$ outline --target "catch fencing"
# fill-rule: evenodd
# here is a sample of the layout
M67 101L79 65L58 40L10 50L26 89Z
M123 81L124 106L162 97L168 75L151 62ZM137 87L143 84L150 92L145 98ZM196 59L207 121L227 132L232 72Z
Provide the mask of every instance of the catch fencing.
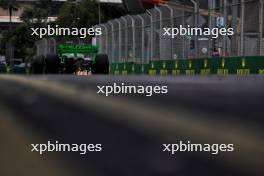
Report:
M36 49L36 56L46 56L50 54L53 55L51 54L56 54L57 50L56 52L57 43L55 39L53 38L49 38L51 39L44 39L40 40L35 43Z
M102 36L96 36L96 40L100 53L108 54L111 63L123 63L148 64L152 61L174 60L181 59L192 59L216 57L253 56L264 56L264 50L263 27L264 21L263 0L200 0L198 4L193 3L194 1L189 0L184 3L180 3L175 0L171 0L166 4L156 5L155 8L147 10L146 13L137 15L128 15L117 19L111 20L106 23L93 26L102 28ZM220 36L216 39L213 39L212 36L177 36L174 38L163 35L163 28L179 28L180 26L187 27L187 26L203 28L234 28L234 35L230 36Z

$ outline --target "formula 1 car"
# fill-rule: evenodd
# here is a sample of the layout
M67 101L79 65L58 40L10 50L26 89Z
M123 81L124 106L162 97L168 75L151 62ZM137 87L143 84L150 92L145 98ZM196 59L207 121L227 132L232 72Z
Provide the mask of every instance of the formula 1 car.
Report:
M57 47L57 53L59 54L53 55L39 56L35 58L32 64L32 72L36 74L46 73L47 74L73 74L80 75L101 74L109 74L109 63L108 56L104 54L98 54L98 47L93 45L81 44L80 45L74 44L59 44Z

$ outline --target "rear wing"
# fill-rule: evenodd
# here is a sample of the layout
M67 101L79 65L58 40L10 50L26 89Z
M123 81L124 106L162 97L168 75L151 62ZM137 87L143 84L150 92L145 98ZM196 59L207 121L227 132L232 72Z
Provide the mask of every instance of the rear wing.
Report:
M59 44L57 47L57 49L58 55L62 63L64 63L64 60L63 55L66 54L73 54L76 58L77 56L77 54L91 54L93 62L95 59L96 55L98 51L98 47L94 45L82 44Z

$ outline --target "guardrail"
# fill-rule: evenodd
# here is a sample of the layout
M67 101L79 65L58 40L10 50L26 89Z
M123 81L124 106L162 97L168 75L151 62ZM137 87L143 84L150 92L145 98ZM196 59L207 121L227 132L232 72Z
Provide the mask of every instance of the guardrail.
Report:
M0 66L0 73L7 73L7 67L5 66Z
M11 74L25 74L29 73L29 69L28 68L20 67L14 67L0 66L0 74L8 74L6 73Z
M120 63L114 63L110 65L110 74L120 75L137 74L162 75L192 75L197 74L206 75L213 74L222 75L235 74L239 75L252 74L264 74L264 56L251 56L249 57L235 57L215 58L185 59L170 60L150 61L149 64L137 64L132 62Z

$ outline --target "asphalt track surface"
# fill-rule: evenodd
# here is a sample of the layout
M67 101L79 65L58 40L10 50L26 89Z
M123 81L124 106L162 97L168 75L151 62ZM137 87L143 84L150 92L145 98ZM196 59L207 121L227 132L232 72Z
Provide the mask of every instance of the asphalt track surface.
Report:
M123 176L186 176L198 175L205 176L263 176L264 150L263 120L264 116L263 104L264 96L264 76L228 76L224 77L210 76L151 77L147 76L98 76L84 77L51 75L41 76L28 76L0 75L0 165L0 175L6 176L25 175L49 175L64 176L68 175ZM154 95L150 97L139 95L112 95L108 97L96 94L98 85L113 85L113 83L125 83L129 85L168 85L169 94L163 95ZM32 152L30 144L47 143L48 140L71 144L76 143L102 143L103 151L99 153L94 152L83 155L76 153L58 153L52 152L42 155ZM215 144L235 144L235 152L223 152L215 155L205 152L178 152L174 155L164 152L162 144L177 143L179 140L202 144L206 143Z

